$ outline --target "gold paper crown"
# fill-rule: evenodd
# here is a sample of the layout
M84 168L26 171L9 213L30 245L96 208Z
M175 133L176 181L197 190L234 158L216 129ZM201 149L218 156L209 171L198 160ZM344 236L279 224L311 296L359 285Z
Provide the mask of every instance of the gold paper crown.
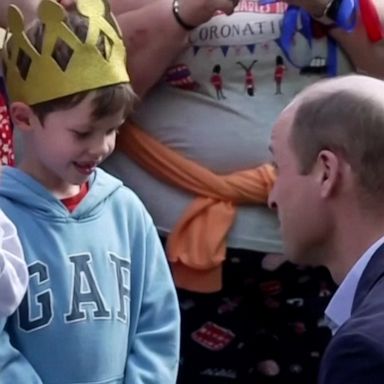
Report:
M41 0L38 11L39 18L44 26L44 32L41 51L36 49L27 36L24 25L24 18L20 10L14 6L9 7L8 21L10 36L3 49L3 58L6 83L11 101L21 101L27 104L32 105L89 90L130 81L126 68L126 53L119 28L105 1L101 0L77 0L76 6L79 13L87 18L88 28L86 39L83 43L68 26L65 22L67 13L62 6L53 0ZM55 46L58 42L63 43L71 49L72 56L63 70L53 56ZM29 65L27 73L22 74L18 66L20 55L26 55ZM97 45L100 37L104 39L106 53L105 58ZM110 14L110 23L105 17Z

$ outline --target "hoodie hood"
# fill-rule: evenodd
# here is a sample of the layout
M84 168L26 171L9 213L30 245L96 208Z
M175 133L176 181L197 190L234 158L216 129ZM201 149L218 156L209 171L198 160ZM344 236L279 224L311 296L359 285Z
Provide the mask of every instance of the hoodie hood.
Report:
M97 215L106 200L119 189L123 187L122 182L98 168L89 178L89 191L73 212L69 212L65 205L36 180L21 170L13 167L4 166L1 171L0 178L0 196L5 198L20 206L24 206L38 215L45 216L51 220L66 220L70 219L79 220Z
M71 214L63 204L31 177L19 170L5 167L0 176L0 206L16 227L24 252L30 277L28 291L15 314L8 318L6 332L2 331L5 321L0 321L0 383L89 384L157 383L168 384L176 383L178 340L178 304L166 258L152 221L142 204L135 194L116 179L98 168L89 180L89 192Z

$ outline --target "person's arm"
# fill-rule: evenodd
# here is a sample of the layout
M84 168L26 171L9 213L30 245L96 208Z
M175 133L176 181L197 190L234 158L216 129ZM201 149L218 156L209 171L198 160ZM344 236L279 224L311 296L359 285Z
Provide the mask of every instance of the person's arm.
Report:
M376 43L371 42L368 37L359 15L358 16L358 21L355 30L349 33L339 28L331 29L331 34L339 43L349 57L358 72L377 77L384 78L384 40ZM376 7L381 21L381 25L384 33L384 0L372 0Z
M26 291L28 283L28 272L20 242L17 235L15 226L8 220L4 214L0 211L0 317L6 317L12 314L16 309L20 303Z
M377 77L384 78L384 41L376 43L371 42L368 37L365 28L358 13L357 23L355 28L352 32L348 32L340 28L331 28L330 33L340 45L347 55L358 72ZM302 7L313 15L319 15L330 0L284 0L289 4L296 5ZM384 31L384 0L371 0L376 7Z
M109 0L112 11L116 16L122 32L127 51L127 65L133 88L139 96L143 96L161 77L166 69L183 49L187 47L189 31L185 30L177 21L172 11L173 0ZM207 21L218 11L228 14L232 13L238 0L179 0L179 15L186 24L197 26ZM58 0L66 8L72 7L76 0ZM34 3L39 0L0 0L6 3L13 1L23 3L30 1Z
M11 345L8 333L5 329L5 325L9 315L16 310L25 293L28 282L28 271L24 259L20 242L17 236L16 228L0 210L0 234L1 238L0 263L0 363L0 383L21 383L42 384L41 380L33 368L20 352Z
M130 326L128 352L124 384L176 384L179 360L180 332L180 320L179 307L176 293L168 264L155 228L148 214L144 213L144 227L134 224L140 233L132 238L131 282L130 319Z
M343 383L354 384L370 383L368 384L382 384L384 379L384 351L382 341L378 338L374 339L362 334L349 333L341 336L335 336L324 356L320 369L319 380L319 384L339 384Z
M8 333L5 329L7 319L3 317L0 321L0 383L12 383L44 384L32 366L18 350L11 344Z
M134 90L139 96L143 96L161 77L172 62L187 46L189 32L178 24L172 12L172 0L111 0L112 11L116 14L123 36L127 50L127 64ZM188 24L197 26L209 20L219 10L228 14L232 13L235 3L231 0L179 0L180 6L180 17Z
M35 18L37 8L40 1L38 0L0 0L0 27L5 28L7 23L8 8L10 4L14 4L19 7L22 11L24 16L27 23Z

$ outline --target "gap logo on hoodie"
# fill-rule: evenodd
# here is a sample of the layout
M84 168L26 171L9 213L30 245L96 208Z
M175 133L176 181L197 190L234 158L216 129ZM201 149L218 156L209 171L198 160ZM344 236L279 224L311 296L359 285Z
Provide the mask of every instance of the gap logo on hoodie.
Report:
M130 261L119 257L115 254L109 252L106 258L114 268L114 277L108 279L111 281L115 280L115 286L116 294L109 298L101 290L92 261L92 255L88 253L69 255L68 259L72 265L72 276L67 276L71 281L71 293L68 299L68 311L57 315L63 316L66 323L74 322L92 319L111 319L112 315L122 322L127 322L130 291L129 283ZM29 290L19 308L19 327L25 331L29 332L45 326L51 322L54 315L53 306L54 297L51 289L47 288L50 284L49 266L38 261L28 266L30 278L30 285L35 287L33 295Z

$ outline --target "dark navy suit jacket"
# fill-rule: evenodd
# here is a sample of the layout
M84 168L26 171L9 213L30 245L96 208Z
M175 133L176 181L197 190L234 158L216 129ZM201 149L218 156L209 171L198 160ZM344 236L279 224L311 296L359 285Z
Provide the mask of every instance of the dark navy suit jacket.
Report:
M384 384L384 246L382 244L372 257L362 275L357 287L352 309L351 317L336 333L327 347L320 367L319 384Z

